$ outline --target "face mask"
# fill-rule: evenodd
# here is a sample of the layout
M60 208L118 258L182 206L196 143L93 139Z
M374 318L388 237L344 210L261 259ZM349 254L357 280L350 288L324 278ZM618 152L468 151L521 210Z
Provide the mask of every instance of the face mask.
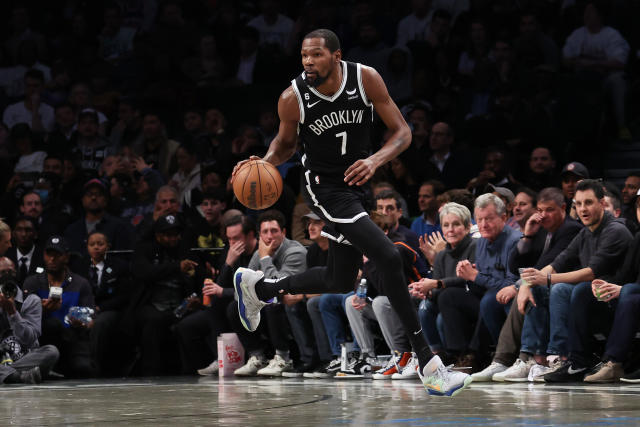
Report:
M40 196L41 202L43 205L47 203L49 195L49 190L37 189L34 190L34 192Z

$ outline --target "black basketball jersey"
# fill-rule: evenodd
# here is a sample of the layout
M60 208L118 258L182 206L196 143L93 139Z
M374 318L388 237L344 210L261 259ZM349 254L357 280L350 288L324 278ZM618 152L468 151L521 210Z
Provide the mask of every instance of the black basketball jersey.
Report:
M345 170L357 160L368 157L371 149L370 130L373 119L373 106L366 96L362 83L361 64L341 61L342 72L342 83L338 91L332 96L325 96L304 82L304 72L291 82L298 101L300 112L298 131L304 150L302 161L305 168L322 175L343 175Z

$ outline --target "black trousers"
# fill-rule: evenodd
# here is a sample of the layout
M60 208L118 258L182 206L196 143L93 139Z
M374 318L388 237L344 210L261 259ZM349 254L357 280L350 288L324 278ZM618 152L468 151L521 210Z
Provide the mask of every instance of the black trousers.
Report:
M231 328L237 335L245 350L247 360L250 353L263 352L271 345L274 350L288 351L290 348L289 336L291 335L290 328L283 305L281 304L270 304L264 307L261 314L263 320L257 330L253 332L248 331L243 327L238 314L237 303L234 299L227 307L227 315ZM268 336L269 342L266 342L262 337L263 334Z
M143 376L166 375L172 375L179 373L179 366L177 344L171 327L178 321L172 310L160 311L150 304L139 308L136 313L136 321L141 353L141 372Z
M60 355L57 365L52 369L70 378L88 378L97 376L97 368L91 354L90 332L87 329L66 327L60 319L53 317L49 317L42 320L42 334L39 341L42 346L53 345L59 350Z
M438 307L443 318L445 333L445 341L447 346L447 350L454 352L462 352L468 350L471 346L471 342L477 328L480 309L480 302L481 298L473 293L468 291L464 288L454 287L442 289L438 296Z
M388 297L410 339L413 348L418 354L422 366L431 354L423 335L416 311L411 301L404 272L401 256L397 248L385 234L367 215L351 223L336 223L332 224L338 232L345 236L351 245L330 241L327 267L314 267L302 273L280 280L276 285L285 292L294 294L307 293L344 293L353 291L359 268L362 264L362 254L366 255L376 266L382 276L383 293Z
M231 330L226 313L228 304L234 301L230 298L214 298L210 307L198 311L185 317L175 325L175 332L180 352L181 368L182 374L195 374L198 369L208 366L212 361L217 359L217 335Z

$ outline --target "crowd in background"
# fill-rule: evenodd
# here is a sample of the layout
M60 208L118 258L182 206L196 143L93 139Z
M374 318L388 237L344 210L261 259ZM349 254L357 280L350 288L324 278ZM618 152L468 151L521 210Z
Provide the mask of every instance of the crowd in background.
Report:
M37 1L2 4L4 36L0 54L0 171L3 269L20 286L19 309L37 334L17 335L13 308L1 296L0 307L8 320L1 325L25 341L15 355L31 351L41 369L70 377L195 373L216 359L215 336L224 331L236 331L248 352L243 375L289 373L333 376L341 343L355 338L359 355L352 365L374 363L367 357L399 351L400 366L412 366L410 350L384 295L377 295L375 266L365 264L362 275L370 280L370 305L350 295L289 295L265 311L265 327L252 335L239 326L233 299L232 269L246 265L270 271L270 277L281 277L324 262L328 243L320 237L321 220L310 213L301 194L299 153L278 168L285 182L282 196L270 212L249 211L233 198L229 178L236 161L265 153L278 129L277 96L301 70L298 48L304 35L315 28L330 28L340 36L343 58L376 68L412 129L412 146L374 175L370 210L382 214L376 220L403 249L404 265L431 350L450 356L459 367L510 366L519 362L548 367L547 353L569 360L575 370L594 367L583 349L568 349L569 319L554 323L553 310L531 312L539 331L526 320L524 303L516 300L517 267L534 267L543 275L590 267L594 276L565 277L561 283L584 283L597 279L637 282L618 249L606 256L618 256L604 271L576 256L547 270L542 255L548 251L539 201L564 218L585 222L575 198L579 181L599 176L607 140L629 141L639 130L637 97L640 36L632 18L638 7L635 2L551 1L547 2L471 1L324 1L194 2L141 0L105 2L68 1L62 6ZM632 172L621 189L605 181L587 189L606 209L590 215L625 227L618 244L629 244L638 229L640 172ZM532 247L521 247L532 229L541 236L541 254L510 265L511 253L527 254ZM87 306L96 310L91 323L65 318L71 306ZM372 144L375 149L385 141L385 127L376 118ZM549 319L557 335L550 353L542 343ZM499 352L503 326L509 324L512 350ZM539 340L519 356L522 330ZM9 371L4 381L33 381L34 372L23 378ZM483 228L478 215L496 220L492 231ZM459 241L442 228L458 222ZM495 249L494 242L504 231L508 248ZM625 271L624 279L608 275L610 265ZM42 300L40 314L29 311L36 296ZM51 297L51 287L63 287L62 299ZM616 304L606 301L612 323ZM381 336L367 332L379 322ZM487 357L498 345L493 362Z

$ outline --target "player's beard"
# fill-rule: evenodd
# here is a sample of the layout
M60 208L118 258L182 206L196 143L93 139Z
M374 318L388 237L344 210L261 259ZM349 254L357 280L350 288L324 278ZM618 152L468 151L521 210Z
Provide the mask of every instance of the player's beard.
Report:
M315 74L316 77L312 80L309 79L307 73L305 73L304 82L310 87L317 87L324 83L327 79L330 73L326 73L328 74L324 76L322 76L318 73Z

